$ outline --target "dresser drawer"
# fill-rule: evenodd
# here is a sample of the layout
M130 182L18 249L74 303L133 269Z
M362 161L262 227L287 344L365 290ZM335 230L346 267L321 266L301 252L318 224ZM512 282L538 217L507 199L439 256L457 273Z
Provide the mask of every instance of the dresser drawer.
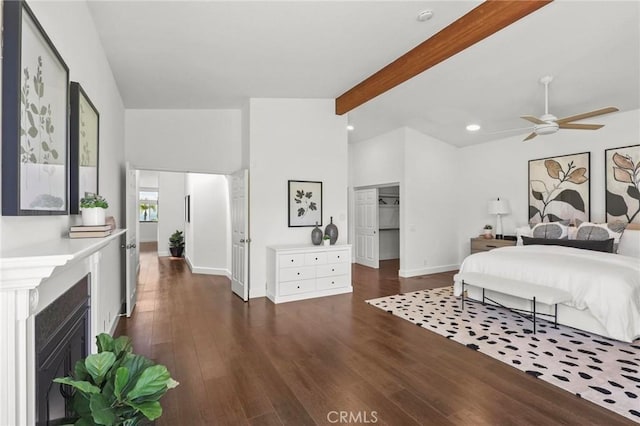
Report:
M281 268L304 266L305 258L304 254L284 254L279 256L279 264Z
M339 250L341 251L336 251L328 252L327 255L327 263L337 263L350 262L349 254L349 250Z
M316 287L316 280L301 280L285 282L281 282L279 285L279 295L282 296L291 295L309 292L315 291Z
M312 266L310 267L296 267L282 268L279 272L279 277L280 281L287 281L302 280L311 279L315 278L316 274L316 268Z
M341 276L318 278L316 281L317 290L324 290L328 289L344 287L348 287L350 284L348 275L341 275Z
M486 251L501 247L510 246L514 246L516 242L509 240L488 239L482 238L471 238L471 254L482 251Z
M305 265L315 265L326 264L327 262L327 254L318 252L319 253L307 253L305 256Z
M321 265L317 267L316 272L316 277L324 277L340 275L344 275L348 274L351 266L349 263L339 263L333 264Z

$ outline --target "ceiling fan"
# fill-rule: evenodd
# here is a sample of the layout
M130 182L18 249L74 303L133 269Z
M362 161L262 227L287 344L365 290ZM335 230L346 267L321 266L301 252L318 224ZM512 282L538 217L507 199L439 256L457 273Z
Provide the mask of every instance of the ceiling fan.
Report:
M601 128L605 125L595 124L586 124L572 123L575 121L619 111L617 107L608 107L576 115L565 117L559 119L548 112L548 89L549 83L553 80L553 76L545 76L540 79L541 83L545 85L545 114L539 117L530 115L520 116L524 119L533 123L532 132L523 140L526 141L534 138L538 135L546 135L555 133L560 129L587 130L596 130Z

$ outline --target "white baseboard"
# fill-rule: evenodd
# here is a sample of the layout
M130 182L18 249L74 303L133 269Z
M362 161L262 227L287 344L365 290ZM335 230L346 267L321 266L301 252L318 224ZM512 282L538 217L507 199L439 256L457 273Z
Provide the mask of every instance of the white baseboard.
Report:
M193 266L189 263L190 268L192 273L197 274L217 275L222 276L230 277L231 275L230 271L226 269L222 268L218 268L202 267Z
M458 264L451 265L445 265L433 267L414 269L401 269L399 272L399 276L405 278L418 276L422 275L426 275L443 272L451 271L459 269L460 265Z

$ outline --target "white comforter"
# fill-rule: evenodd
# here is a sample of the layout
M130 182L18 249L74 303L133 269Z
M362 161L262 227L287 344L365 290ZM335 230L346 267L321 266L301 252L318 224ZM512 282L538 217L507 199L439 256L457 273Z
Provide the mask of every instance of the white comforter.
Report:
M567 290L572 296L572 301L565 304L581 310L588 309L601 323L613 338L629 342L640 336L640 259L613 254L556 246L531 245L501 248L468 256L461 265L460 272L478 272ZM460 283L456 282L454 286L455 295L460 295Z

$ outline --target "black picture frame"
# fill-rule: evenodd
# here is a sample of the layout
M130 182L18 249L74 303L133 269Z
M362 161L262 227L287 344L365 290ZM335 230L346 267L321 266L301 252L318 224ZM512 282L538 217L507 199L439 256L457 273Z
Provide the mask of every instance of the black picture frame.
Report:
M99 194L99 113L79 82L70 82L70 122L69 177L70 181L69 206L69 214L79 214L80 199L87 193Z
M2 216L35 215L67 215L69 208L68 190L69 122L69 69L26 2L22 1L5 1L3 5L2 112Z
M288 180L288 227L314 227L315 225L322 226L322 181L310 181Z
M585 222L590 220L590 183L591 179L590 152L578 153L532 160L528 161L528 217L529 223L552 222L559 221L574 222L578 220Z
M640 224L640 187L636 179L638 175L640 167L640 144L607 149L605 151L605 201L606 223L622 221L620 222Z

